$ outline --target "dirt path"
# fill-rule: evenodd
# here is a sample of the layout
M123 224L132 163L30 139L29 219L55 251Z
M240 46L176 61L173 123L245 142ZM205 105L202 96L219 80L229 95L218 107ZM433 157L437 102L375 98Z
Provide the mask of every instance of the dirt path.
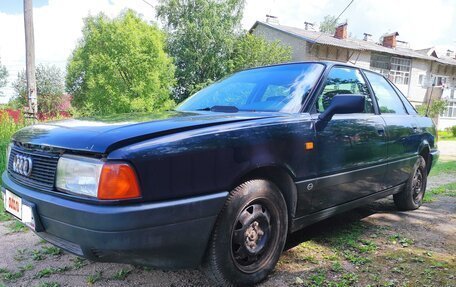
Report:
M456 286L456 197L441 196L431 203L427 203L418 210L411 212L397 212L391 198L384 199L371 204L318 223L290 236L287 246L275 271L261 286L368 286L433 286ZM11 232L14 226L14 221L0 223L0 282L7 286L212 286L198 270L163 271L118 264L94 263L79 259L72 255L65 253L43 242L35 235L29 231ZM429 178L429 186L432 187L456 181L456 174L444 174Z

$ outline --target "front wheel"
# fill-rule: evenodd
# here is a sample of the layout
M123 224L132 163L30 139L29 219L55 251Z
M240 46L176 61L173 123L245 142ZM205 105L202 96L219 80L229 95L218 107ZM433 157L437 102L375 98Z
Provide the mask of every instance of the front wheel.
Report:
M426 163L423 157L419 156L414 166L409 178L403 191L394 195L394 200L396 207L400 210L413 210L417 209L422 205L423 199L425 193L427 181L427 172Z
M263 179L255 179L243 183L231 192L216 223L208 249L203 267L207 275L218 284L227 286L252 285L265 279L275 266L283 249L287 233L288 223L286 203L278 188L271 182Z

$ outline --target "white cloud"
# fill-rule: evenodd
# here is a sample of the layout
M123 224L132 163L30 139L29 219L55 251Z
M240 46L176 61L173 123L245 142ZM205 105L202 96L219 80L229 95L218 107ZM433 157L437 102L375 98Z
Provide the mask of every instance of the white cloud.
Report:
M422 48L435 45L446 45L454 48L456 41L456 7L454 0L435 0L431 1L419 0L400 1L396 0L355 0L339 21L348 20L349 30L353 36L361 38L364 31L370 33L377 39L385 32L399 31L401 39L410 43L413 48ZM34 14L36 57L37 63L54 64L64 69L68 58L81 35L81 30L83 23L83 18L90 14L94 15L102 11L112 18L127 8L132 8L142 15L147 21L155 21L155 10L142 0L80 0L76 1L60 0L49 0L48 5L34 9ZM249 29L256 20L264 20L267 13L278 16L281 24L299 27L304 27L304 21L319 23L325 15L338 15L350 1L348 0L338 1L320 0L247 0L246 7L242 24L245 29ZM0 12L0 55L2 63L6 65L10 72L10 81L14 80L18 72L25 68L24 31L22 14L10 15ZM158 0L145 0L154 5ZM13 90L9 89L4 92L11 94Z

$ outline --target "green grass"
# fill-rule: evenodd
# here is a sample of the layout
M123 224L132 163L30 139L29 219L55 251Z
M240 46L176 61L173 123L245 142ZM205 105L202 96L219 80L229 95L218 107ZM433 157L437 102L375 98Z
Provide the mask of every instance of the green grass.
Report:
M55 282L45 282L41 283L37 286L40 287L60 287L61 285L59 283Z
M122 269L120 270L114 274L112 278L115 280L125 280L127 276L132 272L130 271L132 270Z
M456 137L454 137L451 131L440 131L439 130L438 135L439 140L456 140Z
M52 276L50 275L61 273L70 270L70 267L66 266L65 267L57 268L50 268L52 267L45 268L39 271L35 276L35 278L46 278Z
M431 176L440 175L438 174L447 173L456 173L456 161L438 161L432 169L430 175Z
M10 271L4 268L0 268L0 275L3 280L8 281L14 281L22 277L23 277L24 273L22 270L15 272Z
M99 271L94 274L88 276L87 279L87 283L90 285L92 285L97 282L101 280L102 278L102 273L103 272Z
M435 200L435 196L440 195L447 196L456 197L456 182L452 182L454 183L449 183L430 190L426 192L423 201L426 202L432 202Z
M18 130L24 126L23 120L20 121L20 123L16 123L6 114L0 114L0 176L6 168L6 150L9 143L13 134ZM3 200L0 205L0 222L10 220L10 215L5 212L3 204ZM1 183L1 175L0 177L0 185Z
M18 221L13 221L7 225L8 231L9 229L8 233L15 233L24 232L28 231L28 228L22 223Z

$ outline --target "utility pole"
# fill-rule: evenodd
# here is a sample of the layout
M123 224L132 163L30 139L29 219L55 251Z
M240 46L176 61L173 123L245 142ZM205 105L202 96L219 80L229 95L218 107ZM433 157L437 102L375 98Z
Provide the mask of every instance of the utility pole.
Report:
M32 0L24 0L24 19L25 33L26 55L26 69L27 89L27 93L29 109L28 113L30 114L34 122L37 120L37 94L35 72L35 52L34 39L33 16L33 9Z

